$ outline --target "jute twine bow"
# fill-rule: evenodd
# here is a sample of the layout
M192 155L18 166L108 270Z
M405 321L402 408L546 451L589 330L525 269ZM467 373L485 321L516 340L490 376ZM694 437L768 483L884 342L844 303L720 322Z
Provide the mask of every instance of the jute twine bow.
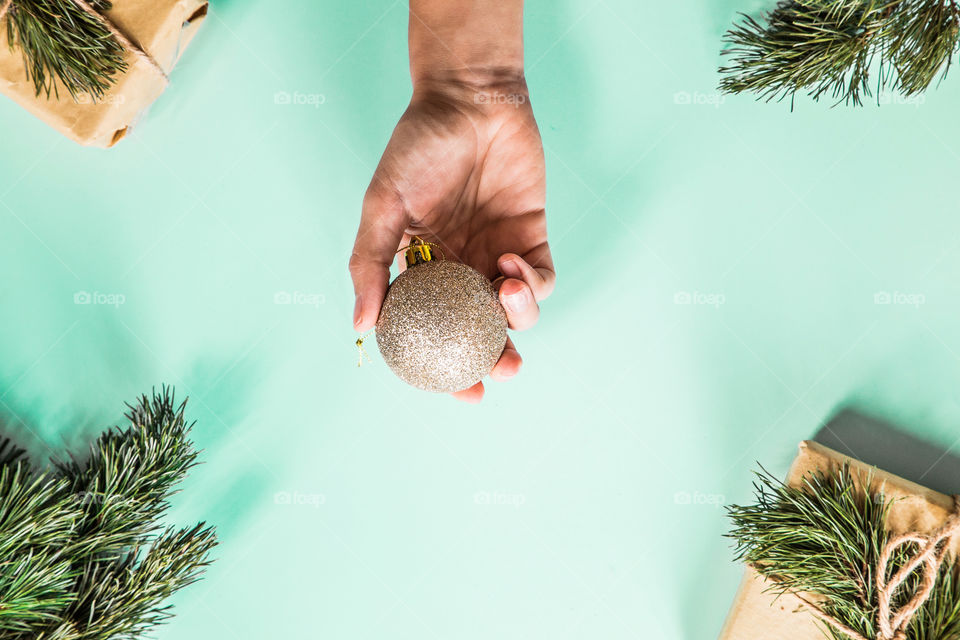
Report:
M960 532L960 496L954 496L954 512L943 526L930 535L923 535L917 532L909 532L895 537L888 541L881 553L876 569L876 583L879 603L877 640L906 640L908 627L913 617L931 595L946 555L950 539ZM827 614L819 606L798 595L809 608L813 615L852 640L870 640L859 633ZM894 610L892 603L894 596L913 572L918 569L923 564L922 581L913 597L901 609ZM896 550L907 544L917 544L917 553L887 581L886 577L891 559Z
M125 49L148 63L154 70L158 72L165 82L169 82L169 77L160 64L148 53L130 40L108 19L100 13L84 0L72 0L76 5L103 25ZM0 22L4 19L12 6L13 0L5 0L0 7Z

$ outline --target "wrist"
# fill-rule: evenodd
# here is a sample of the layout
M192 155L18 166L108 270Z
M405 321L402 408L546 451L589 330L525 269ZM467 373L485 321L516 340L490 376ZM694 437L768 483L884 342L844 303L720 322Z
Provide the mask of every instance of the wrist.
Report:
M523 62L522 0L410 0L409 42L411 75L415 92L431 91L443 87L461 87L478 90L525 86Z

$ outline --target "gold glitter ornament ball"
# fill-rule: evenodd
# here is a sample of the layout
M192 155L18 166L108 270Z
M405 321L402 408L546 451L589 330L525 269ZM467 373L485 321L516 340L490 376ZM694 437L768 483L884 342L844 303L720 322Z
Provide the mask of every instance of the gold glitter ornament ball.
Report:
M376 340L383 358L395 374L410 385L430 392L454 392L469 388L488 374L501 355L507 339L507 318L496 293L488 279L469 266L451 261L431 259L411 265L395 279L388 289L376 326Z

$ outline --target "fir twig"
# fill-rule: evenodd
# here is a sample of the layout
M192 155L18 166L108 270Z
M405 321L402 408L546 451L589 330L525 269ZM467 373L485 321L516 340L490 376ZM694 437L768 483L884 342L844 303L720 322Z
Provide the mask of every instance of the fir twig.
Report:
M59 97L59 87L64 88L74 100L86 94L95 100L100 99L113 83L115 75L126 70L123 47L104 25L70 0L14 0L6 17L7 39L12 50L21 49L28 79L33 82L37 96L43 94L48 98L52 95ZM100 13L111 8L109 0L89 0L89 4Z
M143 398L128 412L129 427L106 432L93 444L90 459L82 463L75 459L54 462L53 471L35 472L8 443L0 443L0 636L6 640L110 640L138 638L171 615L165 600L173 593L198 579L216 542L213 530L202 523L184 529L164 528L161 523L177 484L196 462L197 453L187 437L191 426L184 421L184 404L175 404L172 390L165 388L158 394Z
M925 91L939 75L945 75L960 42L960 8L955 0L784 0L758 20L744 14L742 22L727 33L725 54L731 58L733 64L721 67L720 72L727 75L719 85L727 93L755 93L759 98L779 100L803 91L815 99L828 95L837 101L859 105L871 92L869 75L873 64L879 63L877 88L909 96Z
M74 576L69 560L62 552L72 539L74 527L80 516L79 508L71 501L65 500L67 484L66 480L43 477L31 478L31 471L25 460L10 458L0 469L0 637L27 633L33 628L58 621L60 613L70 602Z
M890 505L881 494L866 494L856 485L849 466L834 474L814 473L805 477L803 486L798 488L785 485L765 471L758 473L754 485L757 502L753 505L728 507L734 528L728 536L734 540L737 558L745 561L772 582L770 589L779 594L790 592L811 594L817 597L819 606L830 616L869 638L875 637L878 606L875 571L880 554L889 537L885 522ZM960 636L960 581L956 564L951 560L944 564L932 594L914 618L908 632L908 640L957 640ZM919 585L919 576L913 575L896 596L894 606L901 607ZM892 575L908 560L908 550L901 549L894 556L888 571ZM830 627L824 632L836 640L848 640Z

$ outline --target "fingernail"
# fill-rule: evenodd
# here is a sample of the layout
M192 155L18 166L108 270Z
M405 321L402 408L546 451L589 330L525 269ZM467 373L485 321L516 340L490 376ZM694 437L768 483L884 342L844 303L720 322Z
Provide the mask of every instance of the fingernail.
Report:
M509 312L519 313L525 310L529 305L530 300L526 288L516 293L504 297L504 304Z
M520 267L516 260L511 259L503 262L500 269L504 276L515 278L522 278L522 272Z
M362 311L362 296L358 295L356 298L354 312L353 316L354 318L353 322L355 327L359 326L362 320L361 309Z

